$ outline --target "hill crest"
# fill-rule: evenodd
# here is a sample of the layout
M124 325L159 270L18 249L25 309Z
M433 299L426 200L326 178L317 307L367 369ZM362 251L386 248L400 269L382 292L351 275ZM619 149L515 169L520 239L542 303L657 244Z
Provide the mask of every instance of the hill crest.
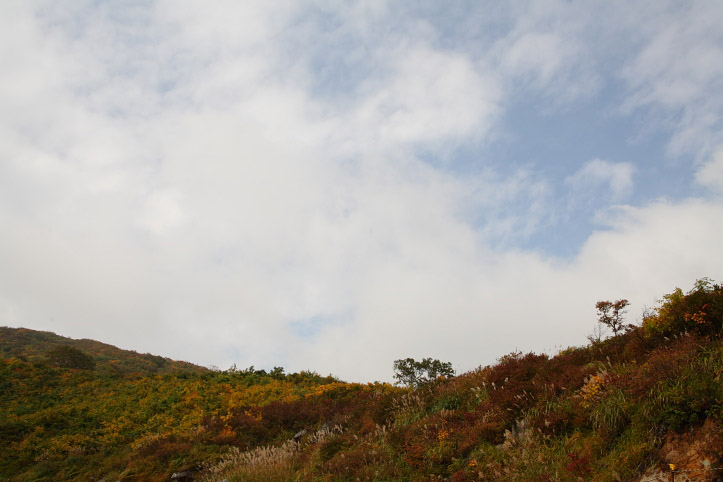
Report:
M40 331L24 328L0 327L0 357L8 359L13 358L30 362L46 362L49 354L53 349L63 346L70 346L92 357L95 362L98 371L110 374L128 374L132 373L149 374L161 374L181 372L191 372L198 373L209 372L207 368L183 361L178 361L164 357L147 353L142 354L132 350L125 350L109 344L90 339L75 339L63 336L47 331Z

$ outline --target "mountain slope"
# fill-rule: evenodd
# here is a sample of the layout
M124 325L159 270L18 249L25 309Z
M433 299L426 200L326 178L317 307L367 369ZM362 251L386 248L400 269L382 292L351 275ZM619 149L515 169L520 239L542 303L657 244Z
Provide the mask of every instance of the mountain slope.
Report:
M175 373L125 372L64 368L42 361L48 335L2 331L41 339L43 350L26 343L28 362L15 357L0 360L0 479L13 481L70 480L346 481L492 480L497 481L651 481L669 479L672 463L678 480L721 480L723 473L723 288L704 279L686 293L676 289L638 326L630 326L614 336L579 347L570 347L553 357L531 353L510 353L494 364L451 378L441 378L406 389L383 384L352 384L306 372L286 374L279 367L270 373L256 369Z
M646 315L642 326L629 326L609 339L592 341L588 346L567 348L551 359L545 355L514 353L502 357L498 363L449 379L440 379L386 399L382 396L365 402L364 416L342 420L336 432L320 430L295 443L229 454L205 474L205 481L323 480L580 481L638 481L669 480L672 466L676 480L723 480L723 345L723 287L701 279L688 294L678 289L665 297L658 309ZM247 426L237 422L233 429L242 434Z
M0 357L8 359L15 358L31 362L42 362L47 360L50 353L55 349L62 346L70 346L92 356L99 371L121 374L136 373L150 374L151 373L196 372L200 373L209 371L207 368L150 354L140 354L134 351L125 350L95 340L83 339L78 340L64 337L51 332L37 331L25 328L18 328L0 327Z

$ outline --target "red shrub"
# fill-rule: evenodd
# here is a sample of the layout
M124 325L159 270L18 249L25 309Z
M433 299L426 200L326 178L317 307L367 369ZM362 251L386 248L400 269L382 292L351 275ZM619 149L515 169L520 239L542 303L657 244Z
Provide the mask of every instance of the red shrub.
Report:
M508 424L517 419L523 410L534 405L538 391L534 379L539 370L543 368L548 361L548 357L544 354L538 355L531 353L524 355L513 353L500 359L499 363L490 370L487 380L492 389L488 391L491 401L501 409L508 414Z
M426 465L427 459L425 452L425 447L420 444L405 444L403 448L404 452L403 456L405 461L410 467L417 468L421 468Z
M565 466L566 471L575 476L585 478L590 475L591 471L590 462L590 455L583 455L573 452L568 454L569 461L566 467Z

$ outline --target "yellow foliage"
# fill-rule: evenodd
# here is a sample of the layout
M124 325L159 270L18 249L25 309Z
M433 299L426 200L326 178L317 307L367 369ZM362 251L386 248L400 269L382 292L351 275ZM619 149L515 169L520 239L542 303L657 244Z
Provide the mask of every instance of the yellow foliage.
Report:
M603 371L590 377L580 390L580 395L583 399L581 405L585 408L589 408L599 398L600 394L604 388L607 375L607 371Z

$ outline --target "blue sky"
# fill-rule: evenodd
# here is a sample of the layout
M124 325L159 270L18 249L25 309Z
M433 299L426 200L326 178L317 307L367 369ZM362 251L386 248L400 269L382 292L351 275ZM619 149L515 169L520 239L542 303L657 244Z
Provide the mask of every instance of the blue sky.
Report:
M595 301L625 297L631 300L630 322L676 285L686 289L700 276L721 280L723 232L723 8L719 2L416 2L199 2L162 0L119 3L4 2L0 13L0 324L42 329L223 368L232 365L314 370L349 380L390 380L393 359L429 356L451 361L458 370L469 370L514 350L545 352L585 343L595 324Z

